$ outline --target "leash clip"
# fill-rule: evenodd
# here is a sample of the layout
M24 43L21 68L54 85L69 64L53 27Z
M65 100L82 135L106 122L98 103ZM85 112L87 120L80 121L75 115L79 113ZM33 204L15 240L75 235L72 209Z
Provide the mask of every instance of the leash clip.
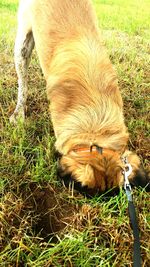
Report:
M131 192L131 185L130 185L128 177L129 177L132 172L132 168L131 164L127 163L126 162L125 167L123 171L124 177L124 189L126 190L130 190Z
M132 203L132 189L128 178L132 172L132 168L131 164L129 164L126 157L122 159L124 160L123 161L125 165L123 170L124 182L124 189L126 193L128 201L131 201Z

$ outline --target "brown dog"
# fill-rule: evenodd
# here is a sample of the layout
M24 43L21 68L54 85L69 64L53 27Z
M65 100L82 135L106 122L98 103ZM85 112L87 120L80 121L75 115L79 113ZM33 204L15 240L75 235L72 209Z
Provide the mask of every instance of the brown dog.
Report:
M118 88L116 74L103 45L103 41L98 28L98 22L90 0L31 0L23 1L20 2L18 30L15 47L15 60L19 83L18 100L14 113L10 118L12 122L16 122L19 117L24 118L24 111L27 95L27 70L32 50L35 44L41 67L47 83L47 94L50 101L50 108L51 116L56 138L56 148L62 156L60 162L61 172L62 176L70 176L84 187L90 188L96 191L102 192L110 188L122 186L124 178L122 172L124 168L124 163L123 158L126 158L132 167L132 172L129 178L132 183L142 186L146 186L149 180L145 173L140 167L140 161L138 156L127 150L128 132L124 123L122 99Z

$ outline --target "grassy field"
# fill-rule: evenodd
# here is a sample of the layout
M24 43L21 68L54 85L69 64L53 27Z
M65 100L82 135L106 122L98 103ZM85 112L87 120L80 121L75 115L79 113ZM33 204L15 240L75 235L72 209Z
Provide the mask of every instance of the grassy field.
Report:
M26 111L27 115L25 125L14 127L10 125L9 118L15 107L17 91L17 80L13 60L13 49L16 30L16 15L18 0L0 0L0 119L0 127L1 131L0 138L0 152L1 156L0 165L0 188L1 192L0 213L0 267L24 267L47 267L51 266L58 267L96 267L100 266L107 267L117 267L132 266L132 249L133 239L128 217L126 196L122 190L118 196L108 199L103 196L87 199L78 193L64 188L56 175L57 160L54 154L54 144L55 140L48 112L48 104L45 91L45 82L42 75L35 52L30 67L28 104ZM148 40L150 36L149 28L150 24L150 0L95 0L94 3L109 53L112 61L118 70L119 83L124 102L124 110L126 121L130 134L129 147L140 155L144 167L148 169L150 158L150 152L149 140L150 134L149 97L149 65L150 61ZM139 219L143 267L148 267L150 262L150 195L143 190L137 188L134 192L134 197Z

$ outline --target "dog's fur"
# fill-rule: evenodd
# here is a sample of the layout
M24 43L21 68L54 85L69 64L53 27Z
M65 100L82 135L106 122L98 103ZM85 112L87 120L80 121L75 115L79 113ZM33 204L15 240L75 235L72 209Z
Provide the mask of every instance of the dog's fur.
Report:
M32 50L35 44L41 67L47 83L47 94L50 101L50 112L56 138L56 148L62 156L60 162L61 172L62 176L71 175L75 181L79 182L83 186L102 192L110 188L123 185L123 179L122 170L124 166L121 157L126 156L133 169L132 173L129 180L137 185L146 186L149 180L144 171L140 169L140 161L138 156L127 150L127 144L129 136L127 129L124 122L122 99L118 87L116 75L115 71L107 55L98 26L98 22L90 0L21 0L18 16L19 20L17 37L15 47L15 60L19 83L18 98L16 109L11 117L11 121L16 122L21 116L24 120L24 112L27 95L27 70ZM75 153L74 148L88 148L94 144L113 152L102 155L89 153L83 153L79 151Z

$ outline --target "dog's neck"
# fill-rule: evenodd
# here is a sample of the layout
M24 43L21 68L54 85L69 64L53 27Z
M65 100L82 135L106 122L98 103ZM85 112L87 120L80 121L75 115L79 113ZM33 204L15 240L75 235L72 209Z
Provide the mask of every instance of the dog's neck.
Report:
M79 153L83 154L84 153L80 151L88 150L88 154L92 145L96 144L106 150L116 151L120 153L120 155L127 145L128 139L128 134L124 129L124 131L117 134L108 135L99 133L95 134L96 133L88 133L90 134L85 133L69 136L71 137L66 140L64 135L64 140L59 138L57 140L55 144L56 148L61 154L66 155L71 151L72 151L77 148L78 152ZM60 136L63 137L63 134ZM81 150L79 149L82 148Z
M113 158L113 157L117 158L121 158L123 154L125 151L126 147L120 151L112 150L114 149L100 147L94 144L90 146L80 145L76 146L72 149L70 150L68 154L72 156L80 158L81 157L93 158L97 157L101 158L99 157Z
M81 157L85 156L93 158L92 157L100 156L100 155L104 157L104 156L108 156L113 157L117 155L121 154L125 151L116 151L112 149L100 147L94 144L94 145L89 146L81 145L76 146L71 150L69 152L70 155L75 156Z

